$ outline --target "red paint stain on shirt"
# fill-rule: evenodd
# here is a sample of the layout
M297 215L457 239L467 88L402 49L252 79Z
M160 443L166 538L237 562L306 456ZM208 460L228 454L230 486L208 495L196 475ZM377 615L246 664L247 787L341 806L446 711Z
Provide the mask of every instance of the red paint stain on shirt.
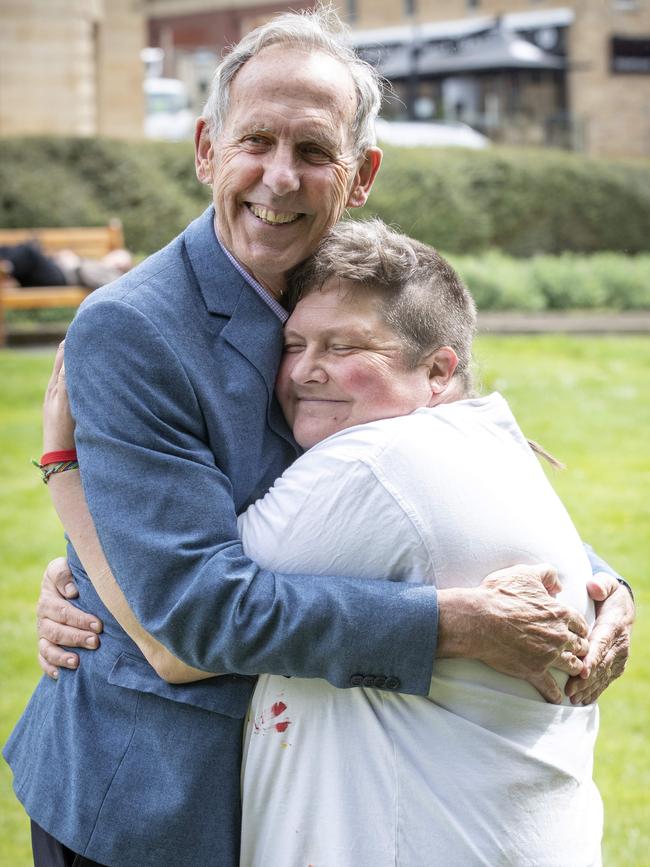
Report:
M292 722L289 720L282 720L274 723L273 721L283 714L287 709L287 705L282 701L277 701L270 707L265 709L254 719L253 724L255 733L262 734L266 732L274 730L280 733L284 733Z

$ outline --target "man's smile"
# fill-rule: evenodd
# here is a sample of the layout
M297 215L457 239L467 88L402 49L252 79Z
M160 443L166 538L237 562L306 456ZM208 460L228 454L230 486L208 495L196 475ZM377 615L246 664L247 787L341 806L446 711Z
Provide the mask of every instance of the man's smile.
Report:
M299 219L302 215L301 213L290 211L285 212L279 211L257 204L246 202L248 208L254 216L263 222L269 225L287 224L292 223Z

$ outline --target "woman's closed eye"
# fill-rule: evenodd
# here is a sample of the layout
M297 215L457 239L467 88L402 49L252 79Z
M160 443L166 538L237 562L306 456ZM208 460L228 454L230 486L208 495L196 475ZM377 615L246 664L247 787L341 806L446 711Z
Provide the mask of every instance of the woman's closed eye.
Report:
M299 352L304 351L305 347L305 344L299 343L285 343L283 348L284 354L293 354Z
M338 354L343 354L347 352L351 352L358 351L362 348L358 346L350 344L334 344L329 347L330 351L332 351Z

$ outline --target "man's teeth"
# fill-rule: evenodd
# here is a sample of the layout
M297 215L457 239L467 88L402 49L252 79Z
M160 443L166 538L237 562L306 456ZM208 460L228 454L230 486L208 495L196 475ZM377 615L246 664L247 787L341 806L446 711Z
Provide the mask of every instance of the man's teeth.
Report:
M300 215L299 213L291 212L276 212L260 206L252 204L250 204L249 208L254 215L265 222L272 224L280 224L289 223L297 220Z

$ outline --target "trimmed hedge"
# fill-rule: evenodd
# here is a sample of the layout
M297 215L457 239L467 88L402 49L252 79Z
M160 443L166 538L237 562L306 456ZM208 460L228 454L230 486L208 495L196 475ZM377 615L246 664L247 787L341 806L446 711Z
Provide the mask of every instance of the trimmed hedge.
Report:
M450 252L464 253L495 247L518 257L568 251L588 253L610 250L631 253L650 251L650 161L606 161L558 151L487 149L483 151L385 148L384 163L363 215L373 213L420 240Z
M127 246L136 253L150 253L166 244L200 213L209 201L209 191L195 180L193 169L193 150L189 143L118 142L101 139L47 138L7 139L0 141L0 226L5 227L100 225L116 215L122 219Z
M526 259L518 259L495 250L479 256L460 256L453 254L447 256L472 292L480 310L511 310L530 311L580 309L635 310L650 309L650 254L628 256L617 253L603 253L588 255L565 253L559 256L542 255Z
M496 247L517 257L543 253L619 251L629 253L650 252L650 161L605 161L557 151L531 150L398 149L385 147L385 161L367 206L351 214L362 219L375 214L411 235L451 253L469 253ZM209 191L195 180L190 143L116 142L103 139L25 138L0 140L0 227L90 225L102 223L112 216L122 217L128 246L137 253L151 253L173 237L209 202Z

